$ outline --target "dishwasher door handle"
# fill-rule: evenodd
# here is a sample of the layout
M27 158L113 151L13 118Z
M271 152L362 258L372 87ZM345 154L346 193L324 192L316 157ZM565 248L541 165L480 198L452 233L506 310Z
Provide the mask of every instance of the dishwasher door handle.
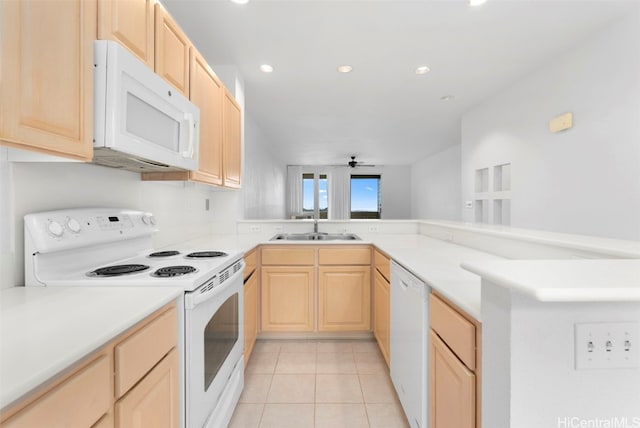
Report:
M409 286L404 280L400 280L399 283L400 286L403 291L404 291L408 290Z

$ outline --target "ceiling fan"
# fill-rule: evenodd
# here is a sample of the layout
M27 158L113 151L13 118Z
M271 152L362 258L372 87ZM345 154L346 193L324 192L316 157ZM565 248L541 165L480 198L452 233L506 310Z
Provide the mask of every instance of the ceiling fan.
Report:
M356 156L350 156L351 160L347 163L348 166L352 168L359 167L375 167L375 165L371 164L364 164L364 162L356 161Z

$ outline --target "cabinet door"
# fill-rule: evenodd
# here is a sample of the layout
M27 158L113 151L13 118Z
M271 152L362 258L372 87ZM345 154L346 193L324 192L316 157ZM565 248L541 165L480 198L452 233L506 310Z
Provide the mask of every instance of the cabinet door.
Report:
M374 277L373 293L374 311L374 334L387 364L389 366L389 356L390 312L390 295L389 284L383 276L376 270Z
M115 407L116 419L116 428L144 428L148 427L161 428L179 428L178 395L178 359L175 348L125 396L117 402Z
M224 187L241 188L241 150L242 134L241 111L239 106L231 94L225 90L223 105L223 159L224 165L223 169L224 179Z
M96 0L40 1L22 0L2 2L2 64L0 84L0 139L7 145L83 160L91 160L93 151L93 41L97 36Z
M169 14L160 4L155 4L155 72L180 91L184 96L189 97L189 55L191 44L188 38Z
M433 330L430 330L429 359L429 408L430 428L448 428L452 427L463 428L474 428L476 407L475 392L475 374L467 369Z
M301 332L314 330L313 292L314 284L314 267L263 267L261 271L262 309L262 331L292 331Z
M153 70L154 66L154 0L98 0L98 38L102 40L114 40L127 48L136 56Z
M258 285L257 272L254 272L253 274L244 285L244 349L245 367L249 359L257 337L258 329Z
M319 331L355 331L370 330L371 324L371 318L370 291L371 287L370 274L371 266L333 266L333 267L319 267L319 287L318 291L319 307L318 327Z
M222 105L224 88L220 81L197 50L191 48L190 85L190 100L200 108L200 135L199 160L199 170L192 173L192 179L210 184L222 185Z

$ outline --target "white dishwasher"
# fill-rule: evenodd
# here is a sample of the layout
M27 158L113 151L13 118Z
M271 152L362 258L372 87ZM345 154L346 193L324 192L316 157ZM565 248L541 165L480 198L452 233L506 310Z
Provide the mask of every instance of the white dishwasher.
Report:
M390 370L391 378L411 427L416 428L427 428L428 424L427 414L428 324L428 301L429 287L423 282L394 261L391 261L390 341Z

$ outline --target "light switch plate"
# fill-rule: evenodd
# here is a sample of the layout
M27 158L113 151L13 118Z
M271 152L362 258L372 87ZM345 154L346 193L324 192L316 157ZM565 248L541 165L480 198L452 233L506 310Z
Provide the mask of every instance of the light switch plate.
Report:
M640 323L636 322L628 323L583 323L575 324L575 365L577 370L592 369L615 369L640 368Z

